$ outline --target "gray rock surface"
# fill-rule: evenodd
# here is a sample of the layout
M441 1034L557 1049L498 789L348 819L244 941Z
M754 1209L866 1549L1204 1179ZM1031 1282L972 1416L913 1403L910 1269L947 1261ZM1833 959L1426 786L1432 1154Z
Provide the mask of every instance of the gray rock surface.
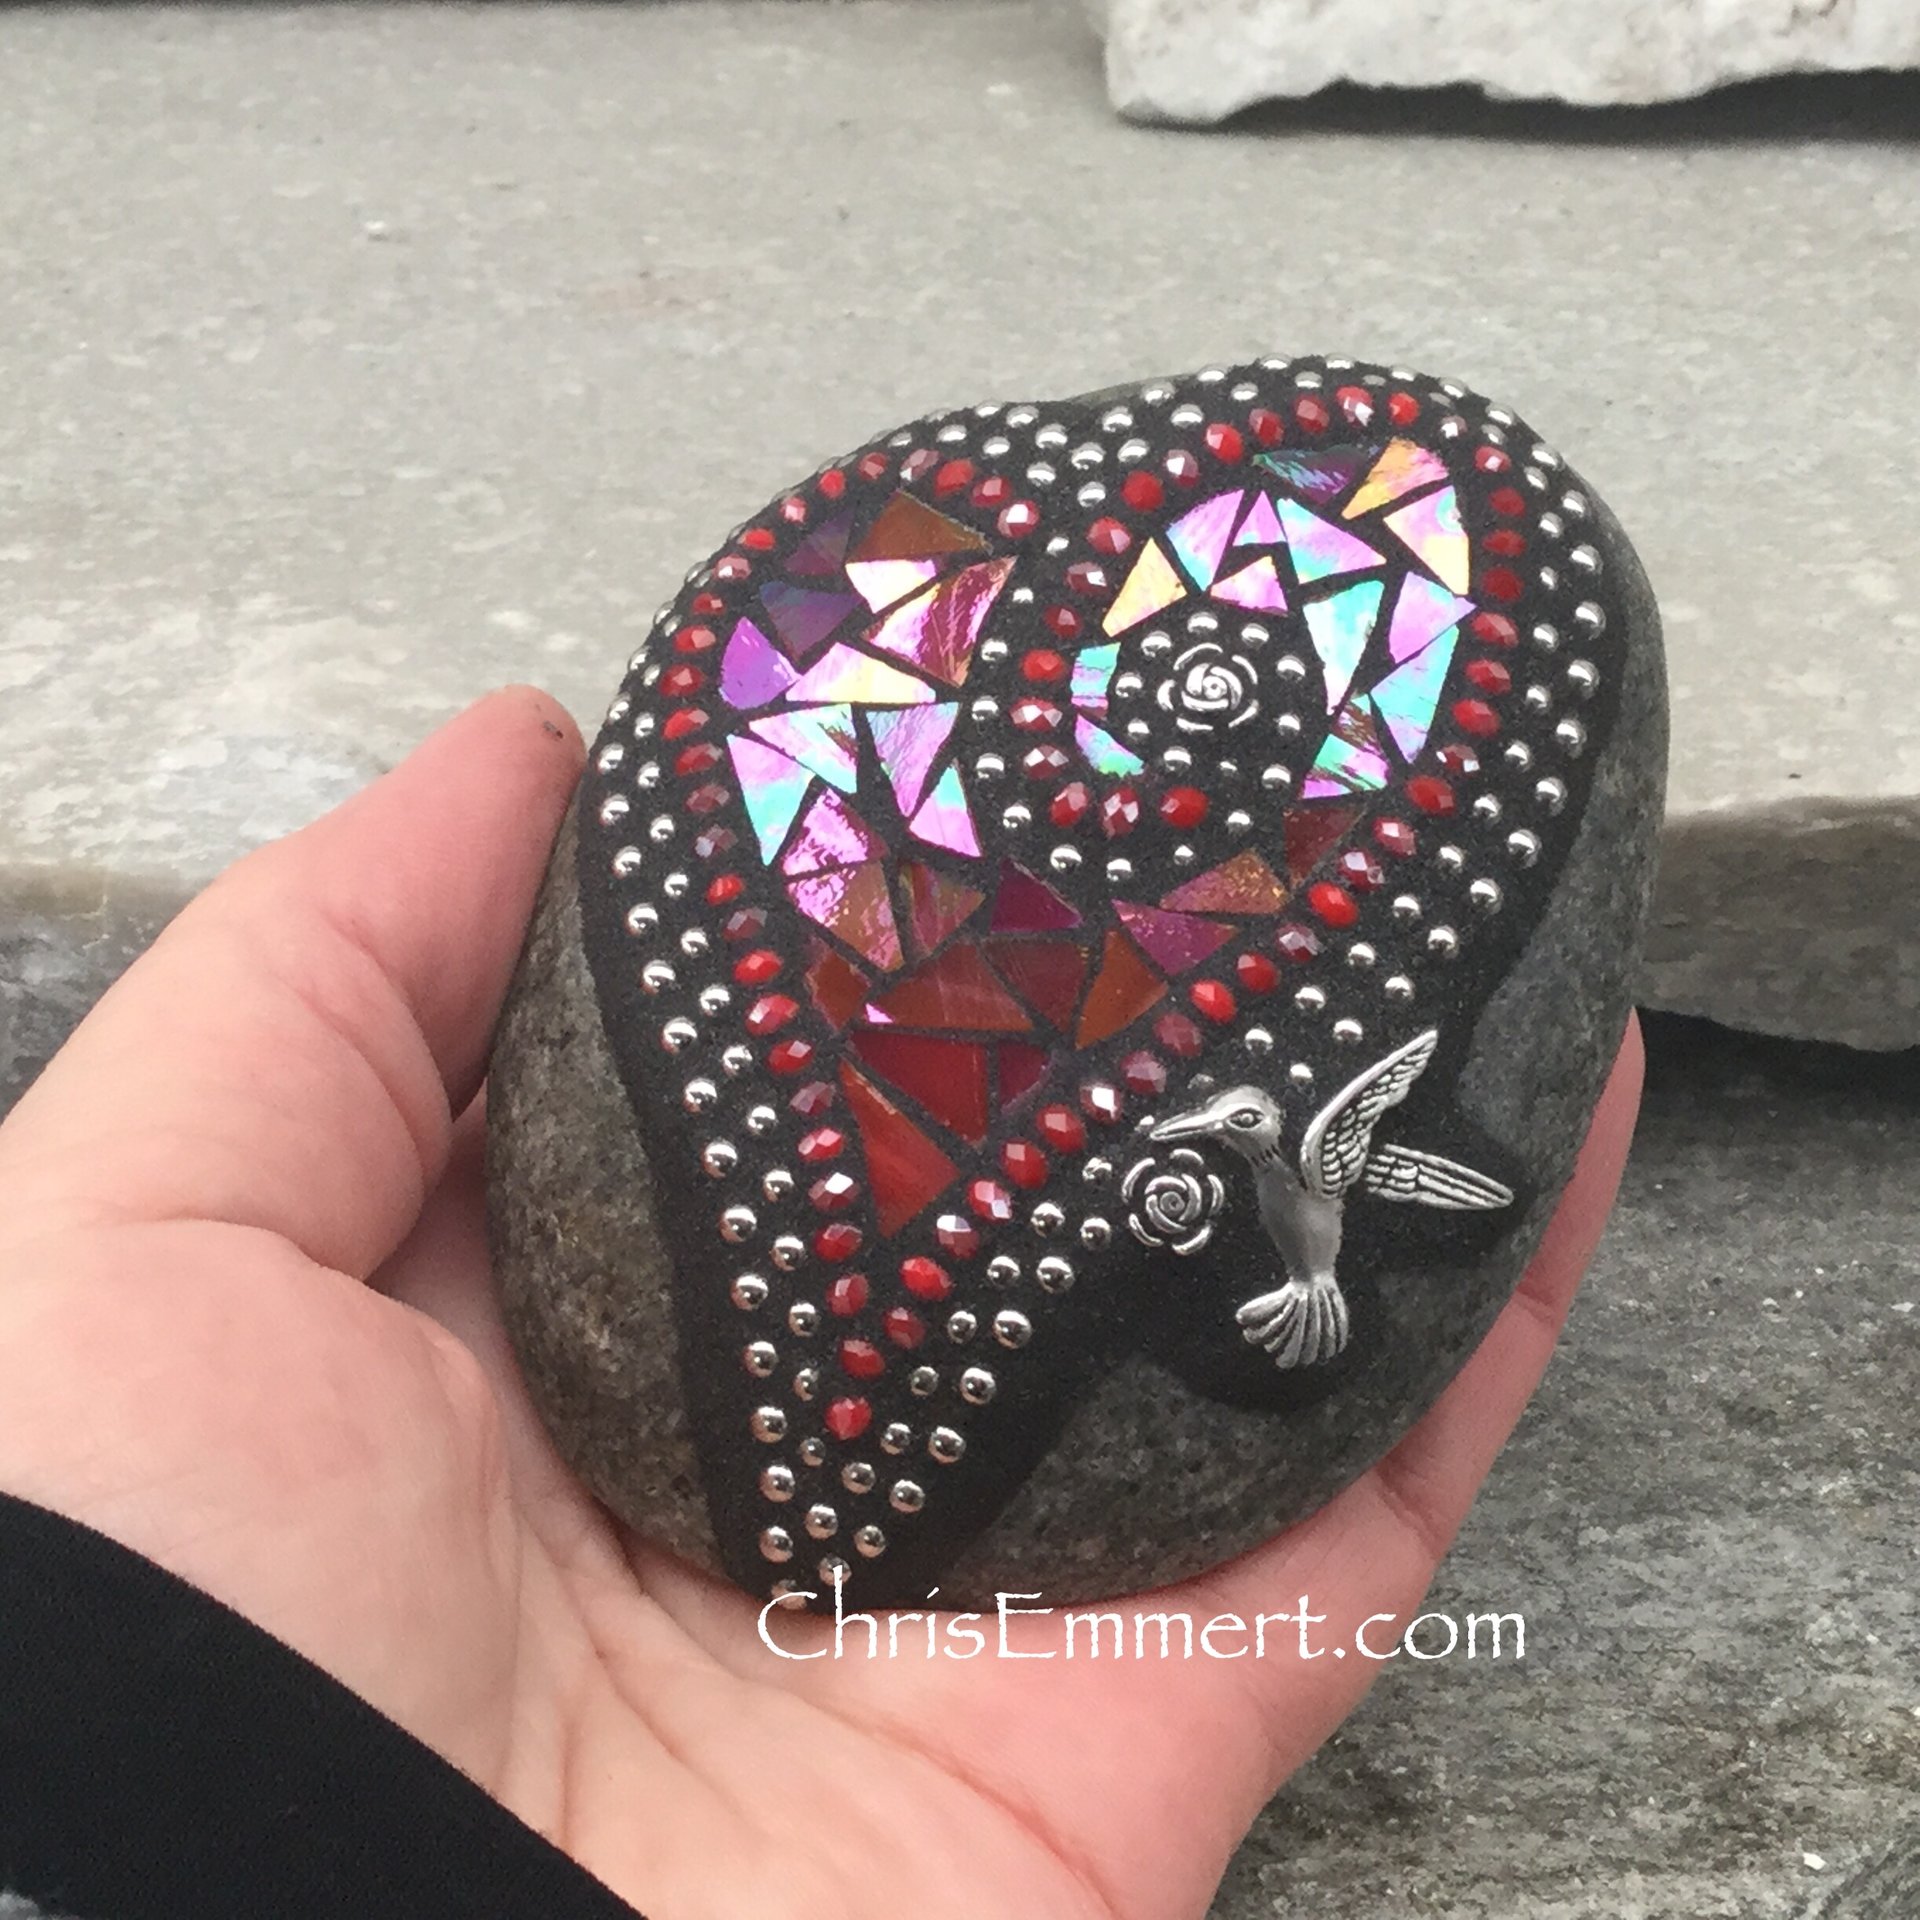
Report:
M1106 37L1108 86L1116 108L1136 117L1211 124L1259 100L1305 96L1336 82L1415 89L1465 83L1498 97L1549 99L1587 106L1641 104L1689 97L1731 83L1785 73L1920 67L1920 14L1905 0L1851 0L1851 4L1806 5L1799 0L1529 0L1529 4L1430 5L1421 0L1085 0L1088 13Z
M8 16L0 197L0 893L21 913L48 896L89 902L54 970L104 980L91 903L164 912L241 850L340 799L471 694L509 677L545 680L587 721L650 612L718 525L879 423L970 392L1051 392L1246 350L1329 345L1443 367L1514 399L1589 471L1636 535L1666 608L1677 717L1670 874L1644 991L1660 1004L1876 1047L1920 1039L1909 886L1920 756L1911 710L1920 621L1900 573L1913 536L1899 479L1919 410L1920 88L1910 77L1752 90L1648 117L1581 118L1428 98L1291 107L1206 140L1114 123L1101 96L1093 40L1067 7L875 5L31 11ZM1798 880L1813 852L1862 876L1810 913ZM711 103L722 58L729 112L722 132Z
M1548 1378L1484 1491L1428 1603L1443 1610L1521 1610L1530 1633L1525 1663L1397 1667L1255 1827L1214 1906L1216 1920L1266 1920L1325 1910L1349 1920L1768 1920L1907 1920L1920 1909L1920 1577L1912 1517L1920 1503L1919 1052L1875 1062L1846 1052L1743 1039L1684 1021L1649 1022L1649 1092L1621 1203Z

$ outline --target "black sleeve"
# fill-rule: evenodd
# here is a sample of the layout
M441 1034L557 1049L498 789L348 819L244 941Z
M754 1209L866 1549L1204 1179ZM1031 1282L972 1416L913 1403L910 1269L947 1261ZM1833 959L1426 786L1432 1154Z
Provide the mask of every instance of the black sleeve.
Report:
M80 1920L323 1920L389 1915L431 1920L637 1920L633 1910L451 1766L308 1661L216 1601L110 1540L48 1511L0 1494L0 1914L41 1910Z

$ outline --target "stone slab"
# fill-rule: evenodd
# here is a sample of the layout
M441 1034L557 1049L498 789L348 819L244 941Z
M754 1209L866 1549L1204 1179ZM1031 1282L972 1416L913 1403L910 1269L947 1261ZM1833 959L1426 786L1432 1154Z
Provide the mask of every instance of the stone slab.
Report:
M968 396L1058 391L1234 353L1330 343L1455 371L1544 423L1622 512L1664 597L1676 697L1672 831L1648 996L1729 1020L1888 1047L1920 1039L1911 906L1920 742L1912 707L1920 624L1901 569L1913 543L1901 488L1920 399L1920 90L1900 81L1594 122L1425 101L1291 110L1204 140L1112 120L1083 20L1056 5L859 6L53 10L10 14L0 176L0 887L19 912L41 897L177 902L239 851L340 799L470 695L510 677L543 680L590 721L666 588L741 508L885 421Z
M1496 97L1552 100L1588 106L1645 104L1692 97L1721 86L1775 75L1920 67L1920 14L1905 0L1852 0L1850 5L1807 5L1801 0L1529 0L1519 7L1494 0L1440 7L1414 0L1084 0L1089 16L1106 37L1108 86L1116 109L1133 117L1209 124L1261 100L1302 97L1339 82L1405 89L1467 84Z
M1620 1206L1546 1381L1477 1504L1428 1604L1449 1612L1520 1610L1530 1635L1525 1662L1393 1666L1355 1717L1274 1802L1239 1855L1214 1908L1215 1920L1269 1920L1322 1911L1357 1920L1791 1920L1901 1920L1920 1912L1920 1591L1912 1519L1920 1498L1920 1195L1920 1052L1873 1062L1843 1051L1732 1036L1684 1020L1649 1021L1649 1090Z

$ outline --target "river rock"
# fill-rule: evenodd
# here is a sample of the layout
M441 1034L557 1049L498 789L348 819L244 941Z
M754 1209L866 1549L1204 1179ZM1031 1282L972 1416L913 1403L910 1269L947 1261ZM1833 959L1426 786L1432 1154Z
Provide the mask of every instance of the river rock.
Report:
M1002 1587L1068 1602L1166 1581L1243 1550L1322 1504L1392 1444L1460 1367L1513 1289L1567 1178L1626 1020L1662 800L1666 717L1657 613L1631 546L1595 493L1517 417L1449 382L1344 360L1269 360L1052 403L971 407L925 419L831 462L740 526L665 607L609 710L555 857L498 1041L490 1093L490 1199L502 1300L537 1405L591 1489L632 1525L749 1589L881 1603L982 1601Z

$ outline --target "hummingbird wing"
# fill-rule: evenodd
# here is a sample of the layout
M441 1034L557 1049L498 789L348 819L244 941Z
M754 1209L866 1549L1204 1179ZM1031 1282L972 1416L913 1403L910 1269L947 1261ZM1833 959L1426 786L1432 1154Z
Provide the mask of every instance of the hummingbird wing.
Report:
M1374 1063L1334 1096L1308 1125L1301 1147L1301 1173L1308 1190L1322 1198L1340 1198L1358 1181L1367 1163L1373 1127L1382 1114L1402 1101L1432 1058L1439 1041L1438 1029L1429 1029Z
M1396 1202L1415 1203L1452 1210L1491 1210L1511 1205L1515 1196L1506 1185L1446 1157L1386 1142L1374 1149L1365 1164L1362 1180L1364 1190L1373 1197Z

